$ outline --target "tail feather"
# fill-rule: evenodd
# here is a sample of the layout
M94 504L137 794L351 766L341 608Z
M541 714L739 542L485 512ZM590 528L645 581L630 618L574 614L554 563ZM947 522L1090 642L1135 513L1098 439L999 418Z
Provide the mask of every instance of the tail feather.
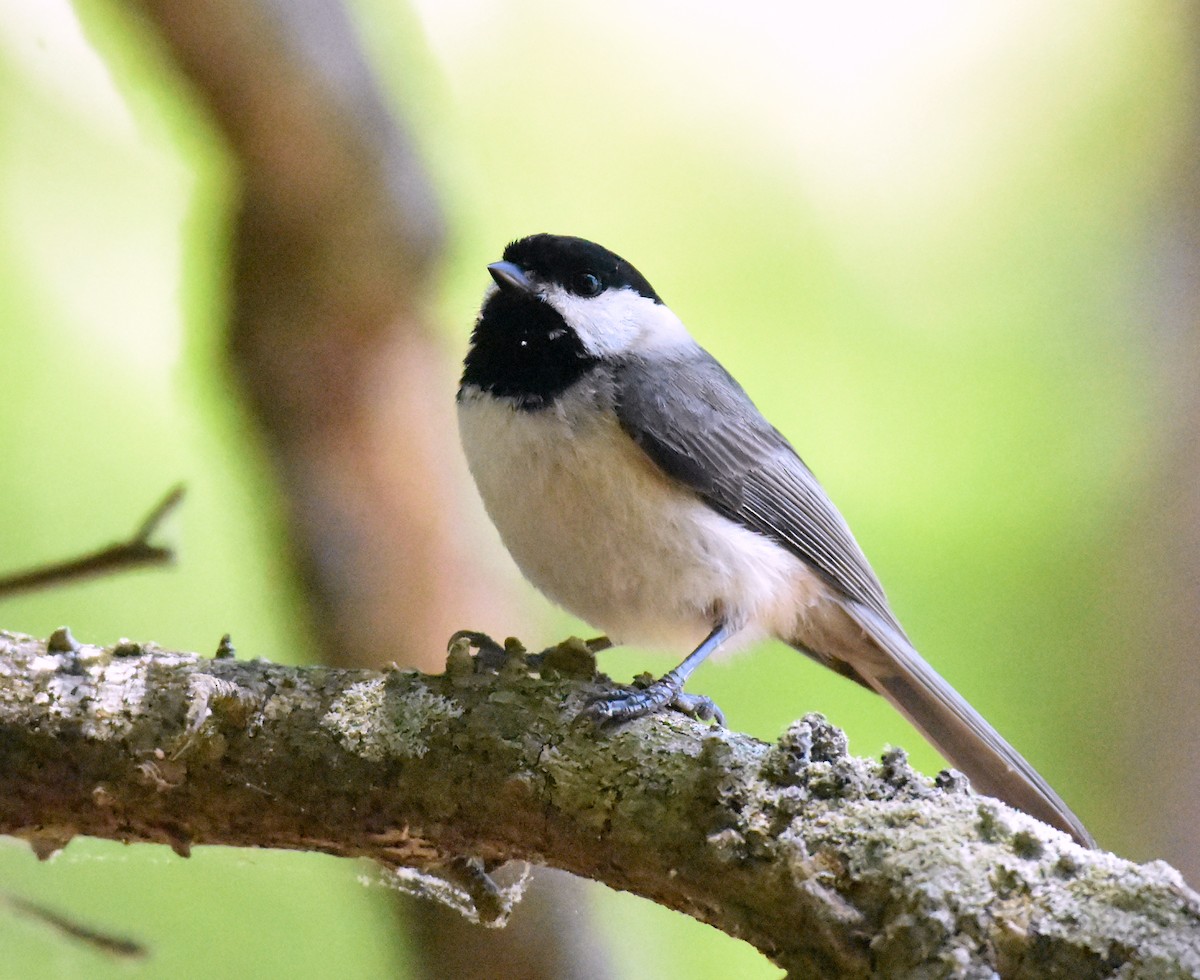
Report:
M984 720L915 650L900 630L877 613L856 603L846 603L846 611L875 641L886 656L865 662L855 660L853 667L866 683L896 707L955 767L963 772L979 792L996 797L1014 807L1071 835L1079 843L1092 849L1096 844L1084 826L1033 767Z

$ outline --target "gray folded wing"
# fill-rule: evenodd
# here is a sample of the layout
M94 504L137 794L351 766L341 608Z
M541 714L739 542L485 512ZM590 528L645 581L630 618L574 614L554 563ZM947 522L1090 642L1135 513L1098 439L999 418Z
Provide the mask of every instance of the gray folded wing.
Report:
M659 364L652 372L640 359L624 363L617 376L618 400L616 410L622 426L663 471L693 490L718 513L773 540L802 559L839 593L867 607L899 629L881 587L847 525L813 475L784 437L763 417L740 386L714 358L698 346L681 352L665 372Z
M1086 846L1094 846L1088 832L1043 779L914 649L889 607L884 592L843 518L785 438L765 420L735 380L704 350L694 347L678 352L671 364L656 363L652 371L644 361L630 359L617 373L617 414L624 429L663 471L698 494L715 511L753 531L765 535L803 560L835 590L845 611L873 641L851 663L820 650L808 649L794 638L782 637L829 667L882 694L985 793L995 795L1014 806L1065 831Z

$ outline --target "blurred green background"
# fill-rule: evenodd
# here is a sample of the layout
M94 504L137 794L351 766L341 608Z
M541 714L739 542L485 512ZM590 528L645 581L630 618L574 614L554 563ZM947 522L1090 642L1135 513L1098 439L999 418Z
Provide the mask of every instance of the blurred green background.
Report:
M541 230L590 236L629 258L798 448L849 519L917 646L1047 777L1105 845L1138 860L1169 854L1130 795L1148 754L1137 738L1157 708L1132 679L1163 667L1135 640L1145 582L1132 580L1141 514L1151 511L1174 396L1156 319L1173 221L1194 204L1177 199L1195 148L1195 35L1178 2L1103 0L1090 4L989 3L717 4L622 0L607 3L355 0L363 41L421 144L450 218L452 242L437 310L449 350L460 356L491 262L510 238ZM129 636L207 652L227 630L244 654L294 661L311 655L280 545L273 492L222 365L226 240L235 176L216 133L123 12L97 0L0 0L0 568L14 569L74 553L127 533L169 485L184 479L190 494L173 530L183 559L173 571L143 572L2 604L0 626L41 635L66 622L89 643ZM0 888L150 944L152 958L118 965L0 908L0 976L402 976L404 952L387 947L385 889L359 883L364 867L319 856L203 850L186 862L163 849L78 841L45 866L23 845L0 840ZM780 647L704 666L690 687L715 696L734 727L770 740L804 711L819 710L847 729L859 755L901 743L932 774L941 762L886 704ZM750 948L678 915L596 887L595 901L619 977L777 977ZM668 659L619 650L605 660L614 676L667 669ZM545 639L581 628L546 608Z

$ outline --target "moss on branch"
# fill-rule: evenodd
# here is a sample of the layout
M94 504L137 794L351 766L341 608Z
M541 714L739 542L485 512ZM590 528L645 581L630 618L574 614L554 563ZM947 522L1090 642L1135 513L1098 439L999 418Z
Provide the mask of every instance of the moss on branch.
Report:
M373 858L395 868L446 869L493 905L486 870L514 858L549 865L645 896L747 940L795 976L1200 976L1200 901L1171 868L1158 863L1141 866L1075 845L1065 836L950 779L935 784L911 770L898 750L878 762L848 756L844 736L817 715L794 723L775 746L671 714L600 733L575 719L580 707L602 688L576 650L534 673L517 652L497 671L487 671L457 648L444 675L283 666L259 660L209 659L128 642L109 648L81 645L62 630L46 641L0 632L0 832L26 837L44 856L78 835L167 844L183 855L196 844L287 848Z

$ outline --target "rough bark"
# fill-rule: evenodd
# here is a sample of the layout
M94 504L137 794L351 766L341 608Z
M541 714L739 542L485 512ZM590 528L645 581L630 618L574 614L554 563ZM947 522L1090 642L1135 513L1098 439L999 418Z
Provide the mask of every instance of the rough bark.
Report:
M444 675L277 665L257 660L209 659L129 642L107 649L82 645L60 630L47 641L0 632L0 831L25 837L44 855L79 835L170 844L181 855L198 844L288 848L375 859L395 869L437 869L459 883L485 920L503 916L504 899L482 871L514 858L549 865L645 896L747 940L795 976L1192 977L1200 974L1200 899L1164 864L1135 865L1109 854L1081 849L1064 835L946 778L935 784L913 772L897 750L878 763L848 756L844 736L815 715L794 724L774 746L670 714L601 733L574 717L586 698L600 690L584 648L563 646L535 673L518 653L491 672L456 647Z

